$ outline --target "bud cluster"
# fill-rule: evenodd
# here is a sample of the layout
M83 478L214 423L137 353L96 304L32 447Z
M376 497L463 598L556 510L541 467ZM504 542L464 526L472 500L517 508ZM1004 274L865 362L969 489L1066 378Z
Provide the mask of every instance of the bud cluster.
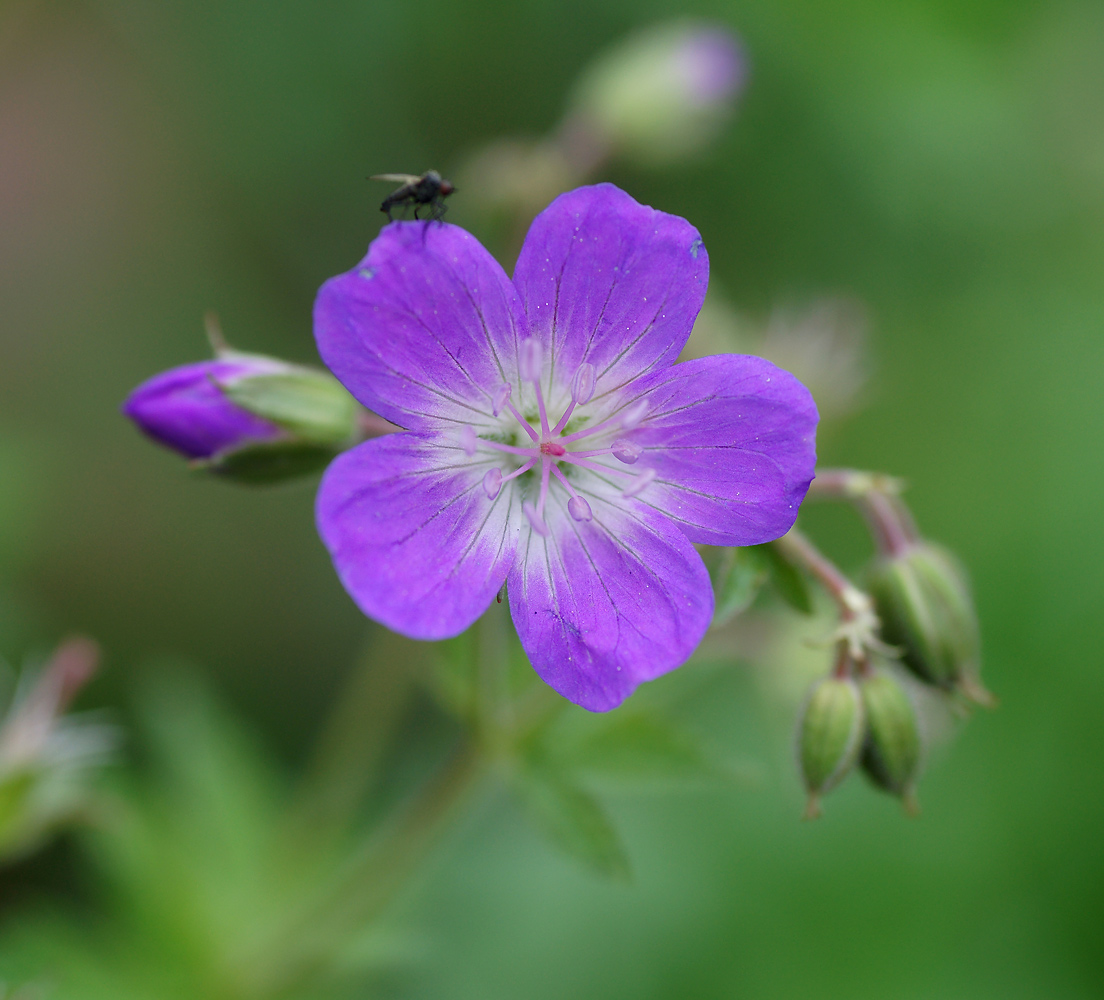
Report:
M868 661L856 663L843 645L834 675L815 683L802 709L798 730L798 751L800 771L809 797L805 818L819 817L821 796L836 787L858 764L875 785L902 799L910 811L915 809L914 787L921 767L921 737L917 714L904 686L887 667L873 667Z
M840 609L841 625L834 635L839 651L833 676L815 684L802 710L798 732L798 751L801 773L810 798L807 816L819 815L819 797L837 785L857 763L877 787L901 798L910 811L915 808L915 787L923 755L919 717L905 683L905 670L922 685L973 704L992 706L996 701L979 680L980 645L979 630L965 571L953 554L919 536L910 512L899 497L900 485L895 480L851 470L819 471L812 495L851 500L864 512L879 552L865 574L866 592L858 590L802 536L781 540L832 593Z

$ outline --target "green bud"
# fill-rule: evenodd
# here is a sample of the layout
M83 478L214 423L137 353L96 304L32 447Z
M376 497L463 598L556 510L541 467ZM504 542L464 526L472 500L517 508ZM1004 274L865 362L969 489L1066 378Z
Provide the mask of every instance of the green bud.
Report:
M907 693L899 681L885 670L860 678L859 684L866 717L866 737L862 751L862 767L875 784L893 794L903 798L910 809L914 807L913 791L921 763L921 742L916 713Z
M799 762L804 783L809 796L806 818L814 818L820 815L819 797L833 788L849 773L857 758L864 733L864 707L858 685L850 678L829 677L815 684L807 698L799 724Z
M869 573L868 588L873 598L885 641L901 648L903 663L924 682L949 690L955 690L979 704L992 705L993 699L978 680L980 646L977 621L965 572L954 556L942 548L927 542L917 542L908 545L900 554L881 558Z

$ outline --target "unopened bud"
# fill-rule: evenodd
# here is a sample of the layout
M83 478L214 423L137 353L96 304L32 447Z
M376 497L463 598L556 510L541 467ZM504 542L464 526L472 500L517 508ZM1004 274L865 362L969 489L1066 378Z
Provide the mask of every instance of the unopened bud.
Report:
M714 137L729 116L746 75L746 61L738 41L730 31L720 26L688 22L667 22L639 32L600 57L580 80L567 121L577 132L582 125L593 134L595 142L617 152L654 163L674 163L698 151Z
M874 599L885 641L901 649L903 663L924 682L949 690L955 690L979 704L990 705L994 699L981 685L978 678L980 649L977 619L965 573L955 557L941 547L922 541L909 544L898 554L879 559L868 575L868 589Z
M805 704L799 724L799 762L803 780L809 796L806 818L814 818L820 815L819 797L834 788L852 769L861 747L864 733L864 713L862 697L856 682L849 678L830 677L818 682L812 689Z
M877 671L858 680L866 717L866 735L862 750L862 767L875 784L887 791L904 799L910 810L914 805L914 788L921 764L921 739L915 710L902 684L886 671Z
M285 363L269 357L222 351L218 358L173 369L152 378L134 390L121 408L147 436L193 460L197 467L242 481L258 482L285 479L318 469L357 438L360 406L329 373Z

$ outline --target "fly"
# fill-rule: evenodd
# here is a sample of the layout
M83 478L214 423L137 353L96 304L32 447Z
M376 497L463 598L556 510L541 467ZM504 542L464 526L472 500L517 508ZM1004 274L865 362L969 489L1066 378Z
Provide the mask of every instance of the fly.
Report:
M430 205L429 220L440 220L447 210L442 199L453 193L455 189L451 182L444 180L436 170L430 170L420 175L392 174L375 175L368 179L398 183L402 185L385 198L381 205L381 211L387 213L389 221L393 221L392 211L413 203L415 220L419 218L418 211L423 206Z

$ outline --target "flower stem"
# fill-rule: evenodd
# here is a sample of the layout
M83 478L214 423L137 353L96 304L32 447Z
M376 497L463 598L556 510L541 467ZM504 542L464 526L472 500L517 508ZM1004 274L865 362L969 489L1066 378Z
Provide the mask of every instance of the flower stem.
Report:
M248 995L261 997L291 995L327 974L340 959L345 947L390 905L404 888L448 828L459 807L477 786L484 761L475 742L464 738L432 777L369 839L334 869L318 876L320 884L311 901L263 947L242 972Z
M795 528L772 543L788 559L806 569L824 588L836 604L841 624L830 639L845 646L847 654L859 664L866 663L872 650L892 655L892 650L879 639L880 622L874 611L873 602L869 595L854 585L840 569L812 543L810 539Z
M901 480L884 474L852 469L830 469L818 470L808 494L809 499L841 499L853 503L865 518L880 553L889 557L899 556L918 540L918 535L914 520L908 508L900 497L905 485Z

